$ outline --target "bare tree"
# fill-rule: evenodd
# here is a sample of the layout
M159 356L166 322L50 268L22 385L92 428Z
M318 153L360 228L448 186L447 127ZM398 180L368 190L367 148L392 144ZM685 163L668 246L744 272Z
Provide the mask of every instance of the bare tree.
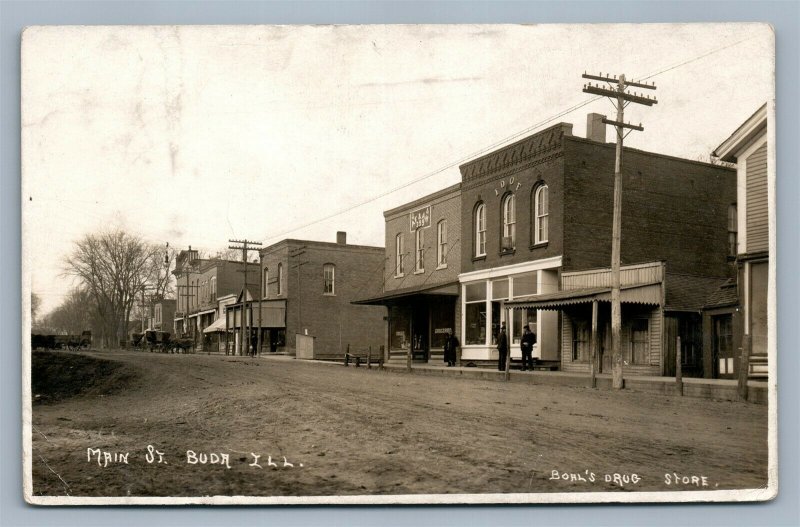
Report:
M131 314L138 295L147 284L153 285L153 264L158 258L155 247L144 242L138 237L121 230L115 230L96 234L89 234L76 243L75 249L65 260L65 272L77 277L91 296L96 314L101 326L100 342L104 347L115 346L120 342L125 342Z
M38 313L41 307L41 300L39 296L35 293L31 292L31 324L35 326Z
M46 315L40 322L40 326L45 333L51 332L76 335L86 330L96 331L100 326L94 318L93 299L87 290L80 288L75 288L68 294L60 305Z

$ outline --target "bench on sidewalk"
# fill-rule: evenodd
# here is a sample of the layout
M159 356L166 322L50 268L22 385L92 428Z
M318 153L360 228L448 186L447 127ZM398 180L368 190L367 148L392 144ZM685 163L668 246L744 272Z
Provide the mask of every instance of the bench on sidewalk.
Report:
M371 368L372 364L376 364L382 368L383 366L383 353L373 355L371 347L368 350L360 352L350 352L349 344L344 359L344 366L347 368L352 360L357 368L364 362L368 368Z

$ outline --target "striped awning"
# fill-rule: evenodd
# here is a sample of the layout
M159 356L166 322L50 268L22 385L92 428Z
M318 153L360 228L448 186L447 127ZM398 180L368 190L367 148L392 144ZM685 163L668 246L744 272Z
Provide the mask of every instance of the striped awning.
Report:
M513 300L505 303L505 308L518 309L530 309L559 310L567 306L581 304L590 303L594 301L605 302L611 302L611 288L605 287L596 287L562 291L546 294L532 296L524 299ZM620 293L620 299L621 303L651 305L657 306L661 304L661 283L656 283L622 287Z

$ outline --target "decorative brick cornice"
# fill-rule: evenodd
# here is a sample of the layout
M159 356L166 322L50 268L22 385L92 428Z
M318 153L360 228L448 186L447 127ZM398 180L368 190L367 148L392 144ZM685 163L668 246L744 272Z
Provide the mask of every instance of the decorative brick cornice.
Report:
M551 156L554 151L561 151L564 135L571 136L572 124L560 123L550 128L483 156L460 166L463 183L469 184L476 180L498 175L513 169L519 169L539 163L544 157Z
M536 156L527 160L523 163L510 164L488 173L481 177L467 183L462 184L462 192L484 185L489 180L499 179L511 173L516 173L523 170L550 162L562 157L564 154L563 150L559 149L550 155ZM553 149L550 149L543 153L551 152Z

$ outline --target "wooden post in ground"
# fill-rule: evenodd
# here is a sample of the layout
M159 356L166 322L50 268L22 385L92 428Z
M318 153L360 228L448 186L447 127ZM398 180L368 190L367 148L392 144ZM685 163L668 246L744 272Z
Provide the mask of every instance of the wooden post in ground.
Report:
M347 345L345 357L345 367L349 366L350 353L349 352L350 348L349 343Z
M681 337L677 335L676 342L676 385L679 395L682 396L684 395L683 390L682 367L682 360Z
M742 341L738 382L738 391L739 399L746 402L748 398L748 387L747 383L749 375L749 359L752 339L751 335L744 335Z
M597 360L599 344L598 325L598 300L593 300L592 305L591 336L591 348L590 352L591 356L590 360L591 364L590 368L591 382L591 388L597 388L597 382L596 376L597 370Z
M367 368L370 369L371 369L371 344L368 349L367 356Z
M412 365L412 344L409 344L406 357L406 370L411 373Z

